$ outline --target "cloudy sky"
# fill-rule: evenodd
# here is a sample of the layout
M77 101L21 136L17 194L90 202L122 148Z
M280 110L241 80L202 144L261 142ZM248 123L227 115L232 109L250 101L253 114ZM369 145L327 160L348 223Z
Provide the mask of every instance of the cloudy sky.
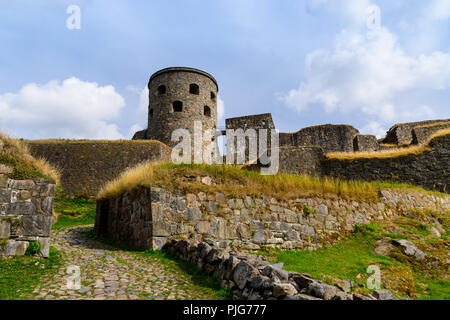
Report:
M388 128L397 122L450 117L450 0L183 0L0 0L0 130L15 136L29 139L44 138L72 138L109 139L130 138L135 131L146 126L146 111L148 100L144 89L151 74L162 68L172 66L188 66L202 69L212 74L218 80L221 110L220 127L226 117L271 112L277 128L283 131L295 131L306 126L325 123L349 123L363 132L383 136ZM80 29L71 29L66 26L77 26L72 12L67 10L73 4L80 8Z

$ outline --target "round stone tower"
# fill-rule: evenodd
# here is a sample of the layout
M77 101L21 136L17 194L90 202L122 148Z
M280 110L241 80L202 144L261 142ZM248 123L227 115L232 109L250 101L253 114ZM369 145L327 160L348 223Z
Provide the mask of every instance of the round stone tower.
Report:
M194 128L194 121L202 121L202 130L211 129L216 129L217 123L217 102L218 86L214 77L207 73L198 69L182 67L174 67L159 70L151 76L148 84L149 94L148 126L147 139L158 140L170 146L177 144L177 142L171 141L172 132L177 129L188 129L192 135Z

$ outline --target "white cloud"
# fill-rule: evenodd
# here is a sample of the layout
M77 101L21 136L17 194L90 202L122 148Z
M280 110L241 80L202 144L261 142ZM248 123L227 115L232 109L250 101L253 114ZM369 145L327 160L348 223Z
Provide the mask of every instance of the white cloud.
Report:
M437 52L415 58L406 54L398 43L396 36L384 27L363 35L357 32L343 31L337 36L334 50L319 50L309 53L306 59L306 74L305 79L300 85L298 89L294 89L281 96L281 100L288 106L299 111L303 111L320 105L327 113L337 112L346 113L360 111L380 121L409 120L425 117L437 116L432 108L418 103L414 104L403 105L396 103L399 97L421 90L432 96L436 92L450 88L450 52Z
M379 138L381 138L385 136L387 131L381 124L375 121L371 121L365 125L360 131L363 134L371 134L376 136Z
M6 131L13 135L31 139L40 138L66 138L79 139L83 138L94 139L116 139L123 138L119 131L117 125L108 122L114 120L119 116L121 109L125 106L125 102L121 95L116 92L113 86L101 86L93 82L85 82L73 77L60 82L53 80L44 85L40 85L33 83L26 84L16 93L7 93L0 95L0 130Z
M450 1L448 0L435 0L431 1L429 9L426 11L429 13L429 17L433 20L445 20L449 18L450 18Z

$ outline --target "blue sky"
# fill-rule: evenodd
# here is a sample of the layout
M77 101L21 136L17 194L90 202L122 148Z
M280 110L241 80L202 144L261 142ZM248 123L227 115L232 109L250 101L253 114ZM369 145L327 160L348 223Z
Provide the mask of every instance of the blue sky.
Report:
M364 133L383 135L394 123L436 118L450 118L450 0L413 1L409 0L374 1L368 0L173 0L167 1L145 0L0 0L0 129L14 136L26 138L104 138L108 139L129 138L135 130L146 127L146 107L148 103L144 89L151 74L162 68L172 66L189 66L207 71L217 78L223 115L219 121L219 127L227 117L270 112L279 131L296 131L306 126L324 123L349 123ZM81 11L81 29L69 30L65 24L70 15L65 10L71 5L78 5ZM369 7L376 5L380 9L381 25L369 24L371 16Z

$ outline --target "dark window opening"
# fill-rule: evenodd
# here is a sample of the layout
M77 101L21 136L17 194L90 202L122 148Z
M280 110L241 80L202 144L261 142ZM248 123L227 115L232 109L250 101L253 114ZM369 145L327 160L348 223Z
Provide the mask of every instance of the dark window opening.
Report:
M216 96L214 92L211 92L211 100L215 101L216 100Z
M199 94L199 86L196 84L190 84L190 91L188 91L192 94L200 95Z
M181 101L177 101L173 102L173 111L176 112L182 112L183 108L183 105Z
M262 120L262 126L265 126L266 124L266 120Z
M204 115L208 117L211 117L211 108L208 106L204 106Z
M153 118L153 109L150 109L149 114L150 114L150 118Z
M166 86L162 85L161 84L158 88L158 93L159 95L163 95L166 94Z
M246 130L248 126L247 122L244 122L244 129Z

